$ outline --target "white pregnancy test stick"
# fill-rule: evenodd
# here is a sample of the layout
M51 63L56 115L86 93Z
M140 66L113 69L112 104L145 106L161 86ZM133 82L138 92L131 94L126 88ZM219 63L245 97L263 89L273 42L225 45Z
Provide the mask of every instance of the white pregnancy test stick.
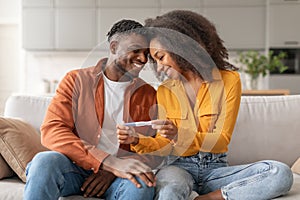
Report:
M125 126L132 126L136 127L143 126L151 126L152 125L151 121L141 121L137 122L134 122L124 123Z

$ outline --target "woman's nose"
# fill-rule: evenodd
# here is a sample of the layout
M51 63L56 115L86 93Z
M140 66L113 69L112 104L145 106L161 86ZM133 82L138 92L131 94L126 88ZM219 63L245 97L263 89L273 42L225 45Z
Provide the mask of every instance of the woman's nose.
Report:
M159 63L157 63L157 72L161 72L164 71L164 65L163 65Z

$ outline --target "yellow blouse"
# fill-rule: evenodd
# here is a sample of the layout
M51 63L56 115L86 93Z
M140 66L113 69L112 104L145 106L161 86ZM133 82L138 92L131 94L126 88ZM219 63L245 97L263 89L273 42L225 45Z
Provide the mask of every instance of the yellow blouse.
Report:
M168 155L185 156L190 156L198 153L199 151L215 153L222 153L227 151L238 113L241 95L241 84L239 75L237 72L225 70L217 70L217 73L214 73L214 82L203 82L197 94L195 94L196 100L194 108L191 107L182 82L178 80L167 80L158 88L157 92L158 110L159 119L169 119L178 127L178 137L172 141L162 136L158 132L155 138L149 137L141 136L137 145L131 145L132 150L141 153L149 153L164 156Z

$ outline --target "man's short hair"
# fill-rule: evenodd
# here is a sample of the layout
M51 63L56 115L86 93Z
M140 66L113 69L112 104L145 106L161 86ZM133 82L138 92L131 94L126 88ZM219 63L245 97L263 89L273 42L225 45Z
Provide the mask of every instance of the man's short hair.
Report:
M107 34L108 40L110 43L112 36L114 36L116 34L122 34L135 33L144 35L143 34L143 30L142 32L143 26L142 24L138 22L133 20L124 19L115 23Z

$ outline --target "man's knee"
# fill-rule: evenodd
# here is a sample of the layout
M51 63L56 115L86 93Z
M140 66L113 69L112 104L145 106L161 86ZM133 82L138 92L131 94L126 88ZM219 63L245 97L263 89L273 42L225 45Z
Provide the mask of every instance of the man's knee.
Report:
M140 179L136 177L137 181L141 184L141 187L139 188L136 187L130 180L126 179L121 179L120 177L120 181L117 181L119 185L118 188L117 195L115 196L119 197L116 199L123 199L138 200L142 199L143 200L153 200L154 198L155 191L154 187L149 187Z
M55 170L64 166L66 162L69 162L68 158L64 155L60 153L53 151L44 151L46 152L41 152L35 155L35 156L30 163L28 167L30 171L31 169L36 172L41 170L45 174L48 172L46 171L53 172L53 170Z

